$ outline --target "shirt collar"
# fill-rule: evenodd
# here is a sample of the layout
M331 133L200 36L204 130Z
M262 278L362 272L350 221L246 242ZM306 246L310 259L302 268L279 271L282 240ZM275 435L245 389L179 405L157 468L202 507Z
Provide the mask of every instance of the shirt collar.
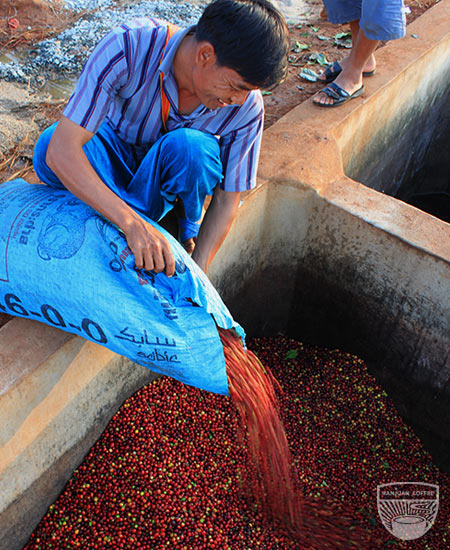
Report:
M182 29L175 32L173 36L170 39L167 45L161 62L159 66L159 71L164 73L164 77L166 77L171 69L176 52L181 42L187 34L195 28L195 25Z

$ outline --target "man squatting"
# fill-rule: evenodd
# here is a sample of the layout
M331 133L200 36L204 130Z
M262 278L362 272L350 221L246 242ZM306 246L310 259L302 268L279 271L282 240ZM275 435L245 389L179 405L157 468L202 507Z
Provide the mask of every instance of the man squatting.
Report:
M285 77L289 47L288 29L282 15L266 0L216 0L207 6L196 26L183 29L149 18L139 19L114 29L100 41L89 58L59 121L43 132L36 145L33 162L38 178L49 186L67 189L121 229L134 256L136 268L173 275L175 266L167 238L138 214L143 214L158 222L176 205L179 213L180 240L204 272L227 235L236 214L241 192L254 187L263 127L264 108L261 90L275 86ZM202 206L207 195L214 195L201 224Z

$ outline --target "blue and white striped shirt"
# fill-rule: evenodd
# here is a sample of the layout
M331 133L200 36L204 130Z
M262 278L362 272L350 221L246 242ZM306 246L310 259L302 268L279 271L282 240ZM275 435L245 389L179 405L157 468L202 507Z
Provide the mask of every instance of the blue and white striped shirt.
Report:
M73 94L63 112L66 117L94 134L105 118L124 141L135 145L138 158L142 158L150 147L161 135L162 124L161 111L160 70L164 73L163 87L171 106L167 125L168 131L183 127L194 128L218 136L224 172L221 188L227 191L244 191L255 187L263 124L264 108L261 91L250 91L244 105L230 105L214 110L201 105L189 115L181 115L178 111L178 95L176 82L171 69L177 48L190 29L181 29L172 36L164 52L167 29L167 23L148 18L141 18L114 29L99 42L84 67Z

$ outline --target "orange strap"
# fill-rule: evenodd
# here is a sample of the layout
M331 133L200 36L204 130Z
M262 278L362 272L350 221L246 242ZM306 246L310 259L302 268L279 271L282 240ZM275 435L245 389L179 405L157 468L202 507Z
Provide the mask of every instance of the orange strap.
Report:
M161 70L160 75L160 80L161 102L161 115L163 128L164 132L162 133L167 133L167 126L166 126L171 106L169 101L164 91L163 84L164 74ZM179 27L169 23L166 39L161 57L160 64L161 64L165 51L168 42L175 32L179 31Z

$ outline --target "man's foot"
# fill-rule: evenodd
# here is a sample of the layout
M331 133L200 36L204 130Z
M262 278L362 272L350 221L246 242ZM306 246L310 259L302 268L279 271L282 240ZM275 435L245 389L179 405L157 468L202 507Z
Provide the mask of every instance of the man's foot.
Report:
M348 66L349 61L348 56L327 66L322 73L319 73L318 80L325 82L323 83L331 82L336 79L345 67ZM362 76L366 77L371 76L375 73L376 65L376 61L374 55L371 55L364 68L362 74Z
M336 107L348 101L361 95L364 91L364 85L362 85L354 91L350 92L339 86L336 82L332 82L325 88L318 93L313 99L313 103L321 107Z
M192 254L195 248L196 244L197 238L190 238L185 241L182 242L183 246L188 254Z
M339 105L347 101L351 98L357 97L356 93L360 95L363 84L362 79L362 75L348 67L347 69L342 71L333 83L325 89L320 91L314 96L313 101L317 106L330 106Z
M196 244L197 240L197 236L200 228L200 224L195 223L183 217L178 217L179 231L179 240L183 245L186 251L190 254L194 251Z

